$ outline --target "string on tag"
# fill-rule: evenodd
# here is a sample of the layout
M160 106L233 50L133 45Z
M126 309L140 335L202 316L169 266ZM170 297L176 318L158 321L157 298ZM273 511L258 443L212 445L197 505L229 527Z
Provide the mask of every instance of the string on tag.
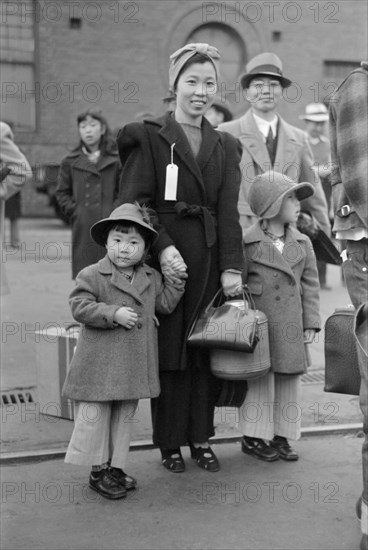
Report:
M173 151L175 144L174 142L171 146L171 166L173 163Z

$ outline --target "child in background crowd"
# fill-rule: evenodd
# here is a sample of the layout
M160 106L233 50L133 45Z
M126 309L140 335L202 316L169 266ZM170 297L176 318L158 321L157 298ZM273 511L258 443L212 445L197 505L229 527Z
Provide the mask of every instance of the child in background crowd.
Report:
M158 372L157 320L155 313L167 314L173 311L183 295L185 272L179 282L174 284L162 279L161 274L144 263L150 245L157 235L151 223L147 210L137 205L126 203L115 209L110 216L94 224L91 229L91 237L99 245L106 247L107 255L96 264L87 267L78 274L75 287L70 296L70 304L74 318L83 325L63 390L65 396L76 401L75 424L65 461L76 464L92 466L89 482L90 487L106 498L113 499L123 498L127 491L136 487L137 481L124 472L128 456L132 421L139 399L157 397L160 391Z
M110 214L117 202L121 171L117 150L106 119L102 112L97 109L89 109L78 115L77 120L80 143L73 151L62 160L58 176L58 182L56 192L56 197L62 212L71 221L72 231L72 278L75 279L77 274L85 267L99 261L104 255L103 249L97 245L90 236L89 229L94 223Z

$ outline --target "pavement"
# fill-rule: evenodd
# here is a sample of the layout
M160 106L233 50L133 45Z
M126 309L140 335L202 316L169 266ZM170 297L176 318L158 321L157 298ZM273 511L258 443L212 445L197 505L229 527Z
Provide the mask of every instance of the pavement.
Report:
M355 514L355 503L362 489L361 461L362 423L358 397L324 392L324 371L323 330L311 348L312 364L302 383L302 437L295 445L301 459L293 464L280 461L268 464L240 453L237 411L231 408L216 409L213 445L221 464L220 472L212 474L199 469L190 458L188 449L183 449L188 471L177 476L160 466L159 451L152 446L149 401L141 400L134 424L129 473L138 478L139 488L122 501L107 501L88 489L88 469L64 464L63 459L73 427L73 421L58 416L58 409L41 400L40 361L50 363L50 392L58 382L58 340L54 338L36 338L35 334L47 329L60 330L72 321L66 298L73 287L70 262L70 230L58 219L21 219L21 246L17 251L5 244L4 255L11 293L2 297L1 382L1 431L2 549L37 548L208 549L236 548L253 549L359 549L360 529ZM321 290L321 312L323 321L338 307L350 303L339 267L328 266L327 278L332 290Z

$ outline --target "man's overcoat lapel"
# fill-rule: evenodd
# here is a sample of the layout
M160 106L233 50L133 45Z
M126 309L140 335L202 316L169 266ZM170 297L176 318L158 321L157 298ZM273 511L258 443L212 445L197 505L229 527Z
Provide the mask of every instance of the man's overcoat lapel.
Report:
M249 109L244 116L240 118L240 133L239 140L252 158L255 163L259 165L262 171L265 171L270 168L270 159L266 145L262 135L258 128L251 112Z
M291 168L293 163L295 163L295 169L298 173L300 169L295 159L298 158L298 153L301 146L300 142L296 140L292 133L288 124L284 120L279 117L277 147L274 167L276 171L284 173Z

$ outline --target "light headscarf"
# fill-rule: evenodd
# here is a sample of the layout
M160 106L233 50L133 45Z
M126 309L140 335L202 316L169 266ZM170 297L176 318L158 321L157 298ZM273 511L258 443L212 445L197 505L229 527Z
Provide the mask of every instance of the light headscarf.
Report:
M174 86L179 75L183 67L188 60L196 54L198 53L208 58L208 60L213 64L215 71L217 84L219 77L219 65L220 55L218 49L215 47L205 43L192 43L184 46L173 53L170 57L171 63L169 69L169 85L171 90L174 90Z

